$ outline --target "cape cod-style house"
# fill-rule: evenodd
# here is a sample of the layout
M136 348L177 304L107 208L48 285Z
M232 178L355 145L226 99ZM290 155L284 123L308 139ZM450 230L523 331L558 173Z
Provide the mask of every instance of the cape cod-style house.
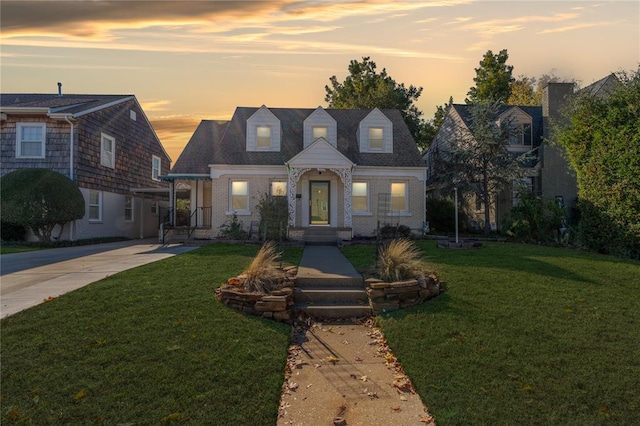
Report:
M169 175L161 177L171 183L172 205L176 206L170 224L175 228L166 235L176 234L179 225L187 226L195 238L215 238L224 224L236 217L247 231L261 220L256 205L263 194L286 197L287 213L283 224L290 239L303 240L312 234L321 232L330 238L349 240L356 236L375 236L378 224L404 225L417 232L423 229L425 218L425 169L417 147L399 111L372 109L338 109L270 108L238 107L229 122L205 120L201 122ZM188 212L180 215L180 205Z
M159 176L169 173L171 160L134 95L62 94L60 83L57 94L5 93L0 94L1 175L23 168L47 168L65 175L77 184L86 201L85 217L66 225L61 239L71 240L114 236L132 238L157 237L161 208L168 206L168 184L160 180Z

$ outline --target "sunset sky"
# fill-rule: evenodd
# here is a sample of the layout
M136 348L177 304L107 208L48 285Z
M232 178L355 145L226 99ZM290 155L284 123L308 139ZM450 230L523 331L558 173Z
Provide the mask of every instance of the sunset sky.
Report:
M333 74L343 81L350 60L369 56L398 82L425 88L417 106L431 119L436 106L446 103L451 95L460 104L473 84L474 71L485 52L507 49L514 76L538 77L552 73L566 80L578 80L583 87L613 72L636 70L640 61L640 1L473 1L455 0L411 1L312 1L288 0L259 1L1 1L1 92L57 93L57 82L63 82L63 93L136 94L174 163L201 119L230 119L236 106L309 107L326 106L324 88Z

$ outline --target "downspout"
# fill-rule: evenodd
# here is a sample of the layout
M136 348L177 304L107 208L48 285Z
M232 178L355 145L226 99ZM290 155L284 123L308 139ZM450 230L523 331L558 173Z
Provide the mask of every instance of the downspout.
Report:
M70 124L70 155L69 174L69 178L74 182L74 123L69 119L70 115L65 115L64 118L66 122ZM76 225L76 219L71 224L69 234L69 239L74 242L73 232L74 234L74 229ZM58 83L58 84L60 88L60 83Z

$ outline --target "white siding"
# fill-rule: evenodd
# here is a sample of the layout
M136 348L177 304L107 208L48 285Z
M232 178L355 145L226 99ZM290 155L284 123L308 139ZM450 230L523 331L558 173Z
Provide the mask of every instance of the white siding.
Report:
M304 149L311 145L314 141L312 133L313 126L320 126L327 127L327 142L337 149L337 126L336 122L322 107L318 107L314 112L307 117L304 122Z
M247 120L246 143L246 151L272 151L279 152L280 150L281 138L281 127L279 119L264 105ZM257 148L257 126L267 126L271 128L271 146L268 148Z
M379 109L375 108L360 123L358 133L358 137L360 152L393 153L393 127L391 122ZM369 128L383 128L383 144L382 149L370 149L369 142Z

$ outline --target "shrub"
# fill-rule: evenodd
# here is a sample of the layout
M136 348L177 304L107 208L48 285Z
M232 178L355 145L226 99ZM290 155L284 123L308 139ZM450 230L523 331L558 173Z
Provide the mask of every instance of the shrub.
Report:
M437 197L431 196L427 198L427 210L426 214L430 229L431 229L437 232L453 232L455 229L455 207L453 198L449 197ZM466 228L467 217L461 202L458 211L458 219L459 229L463 229Z
M51 234L56 225L60 227L58 239L62 233L65 224L73 220L80 219L85 215L85 202L81 192L74 182L64 175L48 169L36 168L16 170L0 178L0 190L2 194L2 202L0 206L0 216L6 221L27 227L43 242L51 242Z
M568 223L566 217L566 210L558 205L555 200L543 200L542 198L534 196L531 192L525 190L519 194L517 204L511 209L509 214L503 222L503 228L508 236L516 241L531 242L556 243L564 241L566 237L562 230L566 233L568 228Z
M243 273L246 277L244 284L245 290L252 292L267 293L276 288L278 283L283 276L283 272L278 266L282 253L277 248L275 242L271 241L267 241L260 249L247 269Z
M263 238L266 232L266 240L279 240L283 238L286 228L288 217L287 197L281 196L273 196L263 193L257 203L257 207L260 217L260 223L261 235Z
M243 228L243 222L239 220L235 211L232 218L219 227L219 236L222 238L237 240L243 240L247 238L248 234Z
M27 228L23 225L2 221L0 224L0 234L2 241L24 241L26 237Z
M420 260L421 253L417 246L411 241L407 239L397 239L392 241L387 245L382 247L379 252L377 266L377 273L380 279L389 282L404 280L414 278L423 273L423 265Z
M399 225L395 226L390 224L385 224L380 230L381 237L386 239L391 238L408 238L411 234L411 230L408 226L404 225Z

